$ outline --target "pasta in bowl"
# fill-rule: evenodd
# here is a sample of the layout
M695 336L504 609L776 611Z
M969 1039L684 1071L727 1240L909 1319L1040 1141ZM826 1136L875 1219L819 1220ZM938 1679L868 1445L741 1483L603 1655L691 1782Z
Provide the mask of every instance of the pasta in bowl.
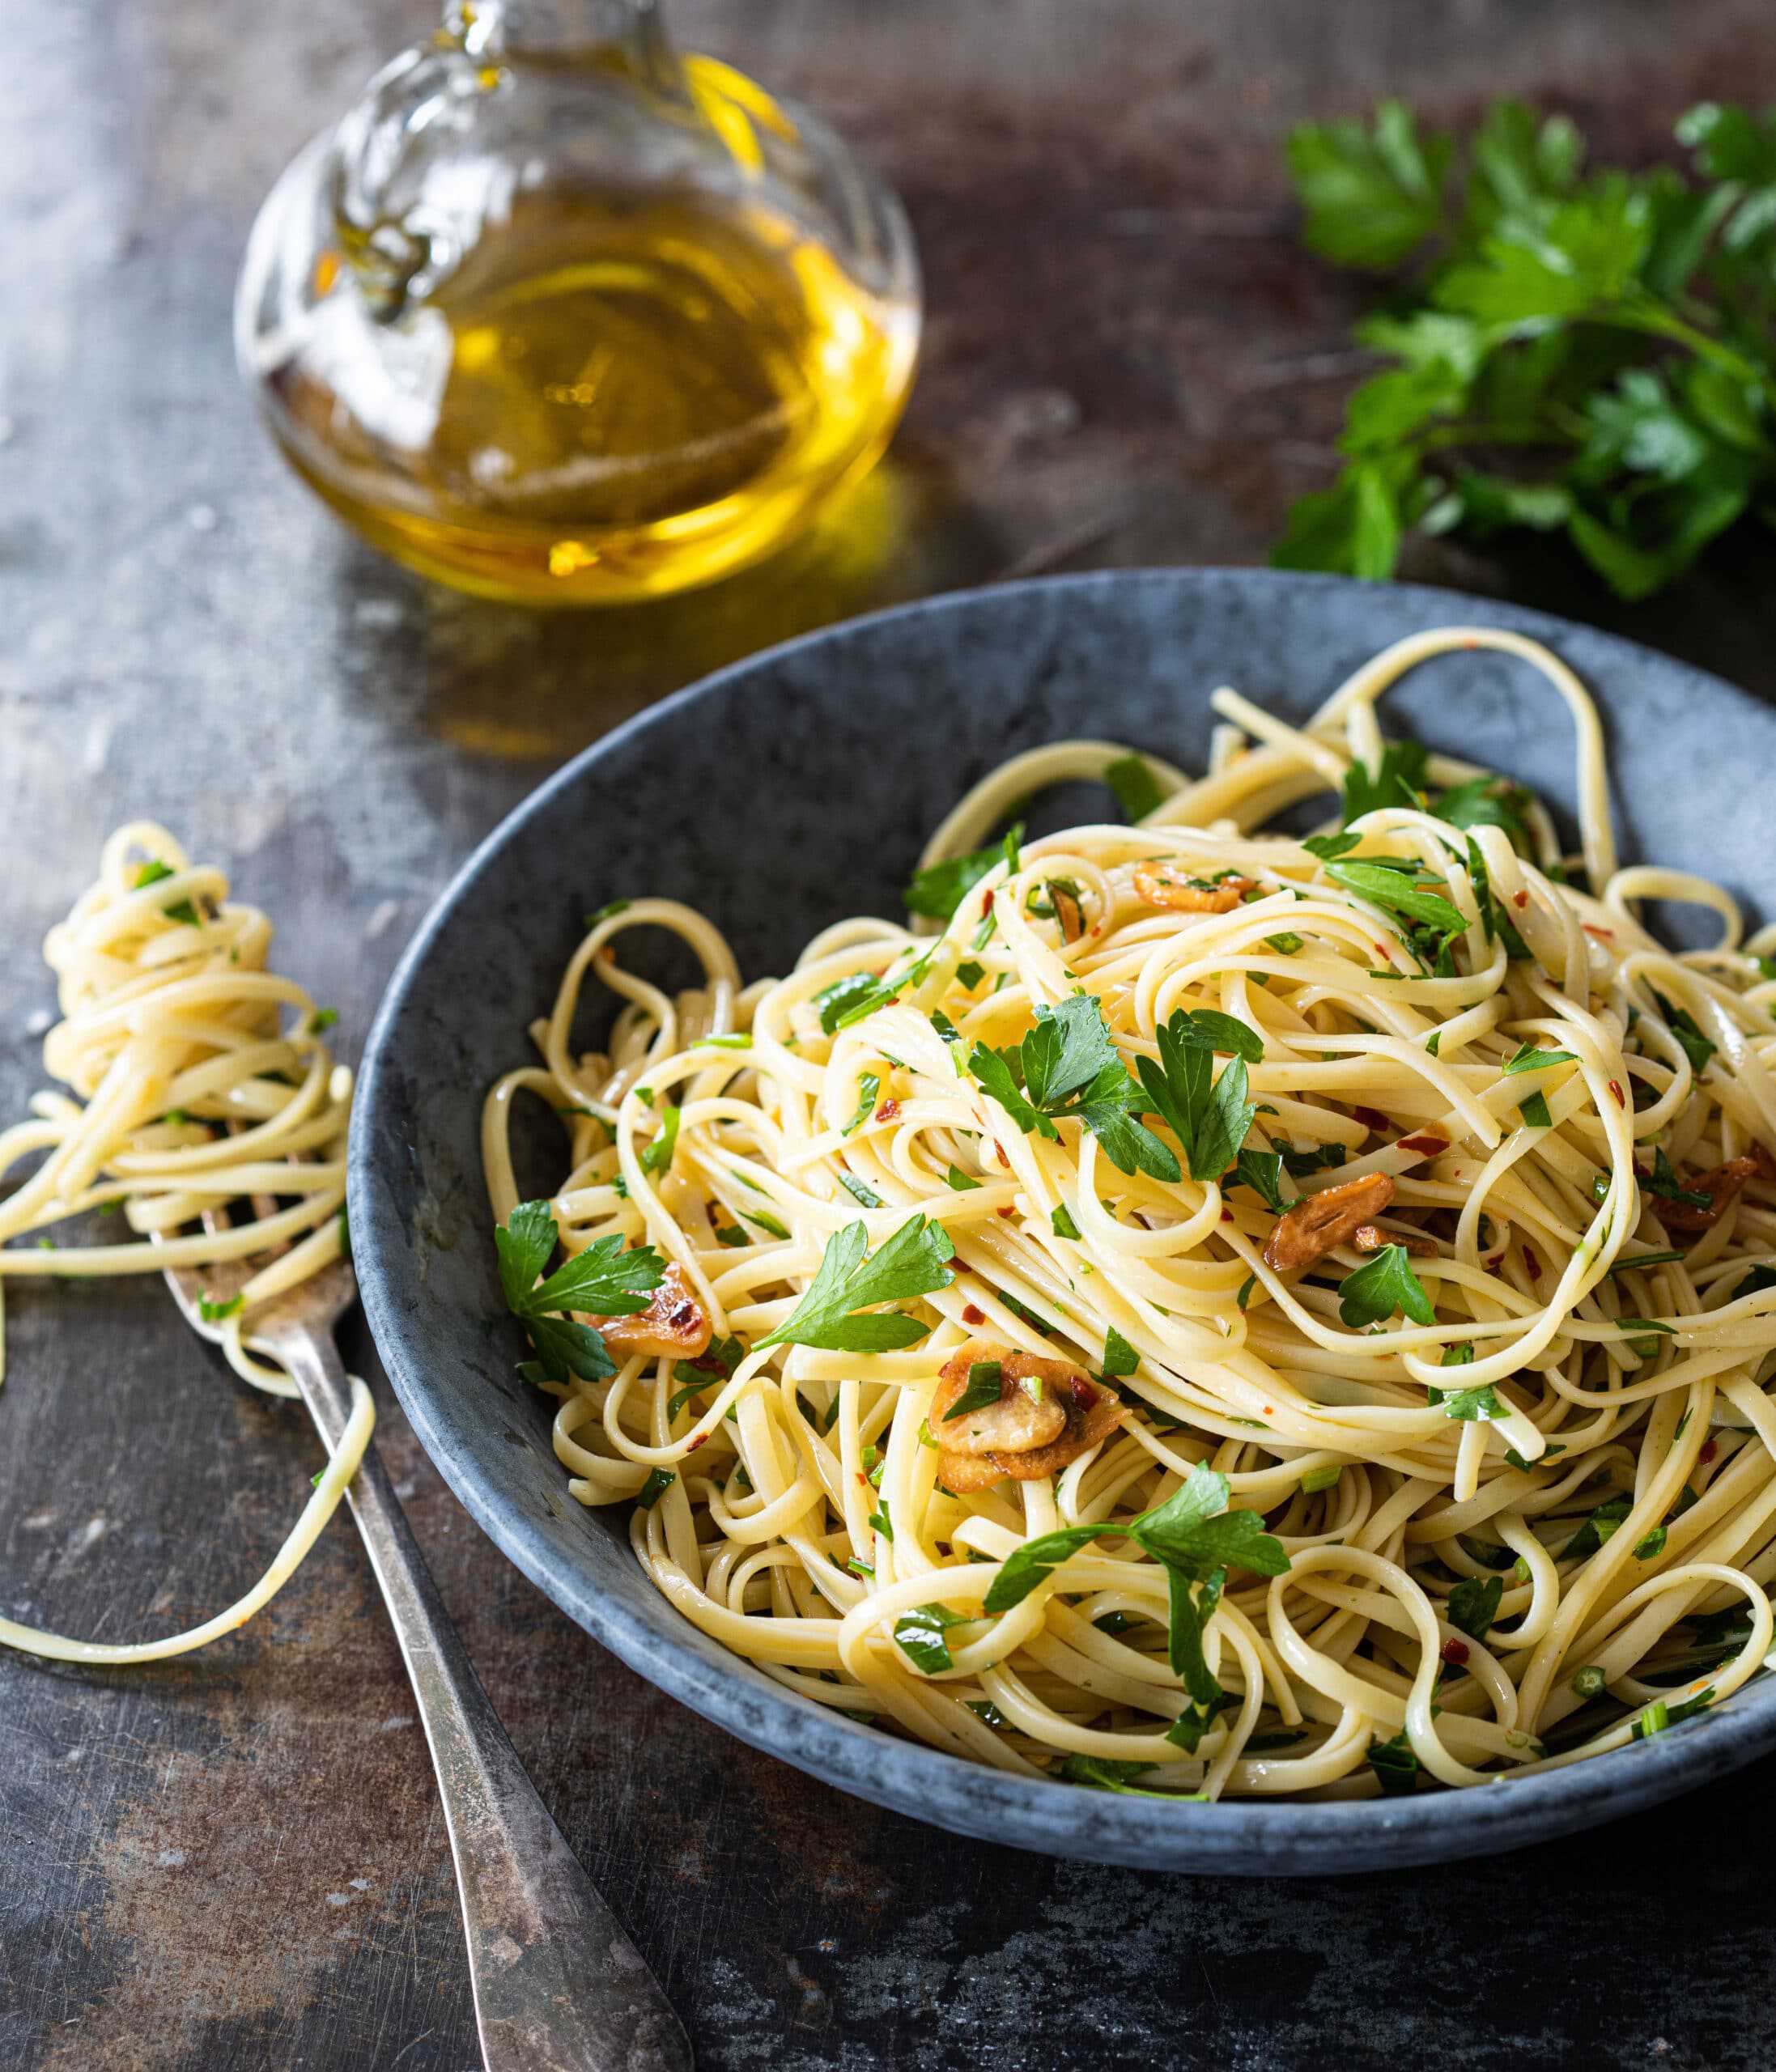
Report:
M1597 712L1567 664L1519 632L1458 625L1396 641L1298 726L1227 690L1204 778L1101 740L1034 749L974 787L934 834L907 894L910 923L859 919L822 929L784 979L748 981L714 923L677 899L620 898L590 917L524 1065L492 1087L481 1132L504 1297L533 1339L525 1378L554 1397L553 1449L586 1505L633 1505L629 1537L644 1572L686 1619L804 1699L1014 1777L1160 1798L1364 1798L1514 1782L1645 1739L1731 1696L1771 1650L1776 1428L1761 1382L1776 1341L1776 969L1724 890L1685 872L1618 864ZM1536 669L1576 732L1579 853L1510 777L1385 734L1382 695L1417 666L1486 648ZM1128 817L1026 839L1018 802L1055 781L1110 777ZM522 1201L508 1129L532 1096L557 1110L569 1141L550 1195ZM621 961L631 930L674 932L701 964L701 983L672 992ZM1643 915L1655 899L1712 908L1719 940L1702 951L1663 948ZM602 1049L576 1048L573 1025L588 982L622 1003ZM1273 823L1320 796L1337 809L1298 834Z

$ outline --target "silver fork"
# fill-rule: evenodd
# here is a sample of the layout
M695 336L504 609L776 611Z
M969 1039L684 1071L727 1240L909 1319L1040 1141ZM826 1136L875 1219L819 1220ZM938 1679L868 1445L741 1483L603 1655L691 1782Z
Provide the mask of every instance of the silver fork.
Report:
M346 1491L403 1654L433 1761L456 1869L480 2044L486 2072L692 2072L690 2042L656 1980L577 1862L528 1777L452 1625L373 1444ZM356 1296L353 1269L342 1259L253 1312L245 1341L283 1367L294 1381L330 1454L339 1445L351 1410L351 1386L334 1340L333 1327ZM166 1268L165 1276L189 1323L212 1342L223 1335L198 1307L227 1304L270 1254L200 1270ZM222 1228L227 1212L211 1212L206 1225Z

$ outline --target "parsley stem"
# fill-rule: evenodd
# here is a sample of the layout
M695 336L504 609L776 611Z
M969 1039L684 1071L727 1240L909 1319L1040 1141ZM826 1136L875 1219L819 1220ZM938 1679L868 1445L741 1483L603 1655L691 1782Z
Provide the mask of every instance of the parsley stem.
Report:
M1765 372L1718 338L1679 316L1670 308L1650 300L1629 302L1590 314L1587 320L1669 340L1685 347L1735 380L1749 384L1761 384Z

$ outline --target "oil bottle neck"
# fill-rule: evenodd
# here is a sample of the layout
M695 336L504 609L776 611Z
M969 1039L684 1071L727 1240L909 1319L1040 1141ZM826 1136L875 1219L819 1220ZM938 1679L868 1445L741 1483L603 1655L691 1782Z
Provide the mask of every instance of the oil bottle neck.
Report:
M616 52L625 57L643 78L663 81L677 76L677 60L662 23L657 0L447 0L445 26L471 55L525 57L561 60Z

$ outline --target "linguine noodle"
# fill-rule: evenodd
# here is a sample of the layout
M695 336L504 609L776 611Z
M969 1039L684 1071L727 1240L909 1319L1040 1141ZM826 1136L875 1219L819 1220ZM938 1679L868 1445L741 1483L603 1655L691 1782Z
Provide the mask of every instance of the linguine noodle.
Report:
M70 1093L41 1092L32 1100L32 1119L0 1132L0 1177L34 1155L40 1161L0 1202L0 1275L92 1278L240 1260L275 1252L248 1280L221 1325L223 1354L242 1378L270 1393L294 1397L295 1384L250 1352L244 1335L257 1306L292 1288L341 1256L352 1074L334 1062L321 1032L330 1019L299 985L266 969L273 929L263 912L229 901L227 879L215 868L192 865L167 830L142 822L121 828L104 844L99 877L46 939L45 957L57 975L62 1017L45 1039L45 1067ZM283 1585L325 1526L368 1445L374 1415L368 1389L355 1378L347 1430L267 1574L236 1605L191 1631L147 1643L111 1645L74 1641L0 1619L0 1642L40 1655L109 1666L151 1661L189 1651L246 1622ZM40 1236L29 1246L6 1244L91 1211L115 1212L135 1240L65 1246ZM257 1212L229 1224L206 1213L249 1204Z
M1617 866L1599 720L1586 690L1547 649L1510 633L1456 627L1403 640L1355 673L1300 730L1223 690L1209 774L1194 781L1147 759L1158 803L1137 825L1090 825L1005 848L939 924L848 919L818 934L786 979L745 984L718 931L679 903L640 898L596 915L533 1038L542 1062L505 1075L487 1097L482 1143L495 1221L519 1207L508 1127L518 1096L537 1094L563 1117L570 1155L549 1210L570 1256L610 1238L656 1246L712 1335L696 1360L611 1343L608 1374L529 1369L557 1398L554 1449L585 1505L630 1501L635 1555L686 1618L801 1695L1002 1770L1165 1794L1353 1796L1522 1775L1611 1749L1731 1694L1770 1650L1776 1552L1776 1415L1763 1387L1776 1348L1776 970L1719 887L1675 871ZM1471 765L1387 747L1376 707L1402 673L1440 653L1477 646L1521 656L1563 698L1576 730L1582 857L1567 864L1540 805ZM1107 1042L1135 1096L1196 1031L1217 1032L1215 1094L1245 1132L1220 1155L1187 1144L1151 1098L1125 1104L1159 1144L1141 1166L1076 1103L1043 1125L1026 1098L1038 1021ZM873 1352L771 1343L859 1223L873 1255L916 1240L954 1253L903 1313L917 1342ZM995 1418L1049 1419L1036 1362L1078 1403L1120 1398L1122 1421L1051 1473L1027 1474L1035 1453L958 1454L952 1407L964 1371ZM1128 751L1089 741L1020 755L968 795L932 838L927 871L985 843L1035 788L1103 773ZM1125 1526L1181 1501L1256 1555L1222 1563L1192 1524L1181 1586L1158 1535L1106 1531L1023 1552L1064 1527ZM703 965L700 986L669 995L615 962L615 938L649 927L678 935ZM1720 918L1714 949L1674 954L1636 916L1649 898L1702 903ZM1343 787L1349 823L1313 845L1264 829L1287 808ZM569 1034L588 974L622 1001L605 1051L576 1054ZM1375 1221L1303 1261L1299 1234L1347 1200L1382 1201Z

